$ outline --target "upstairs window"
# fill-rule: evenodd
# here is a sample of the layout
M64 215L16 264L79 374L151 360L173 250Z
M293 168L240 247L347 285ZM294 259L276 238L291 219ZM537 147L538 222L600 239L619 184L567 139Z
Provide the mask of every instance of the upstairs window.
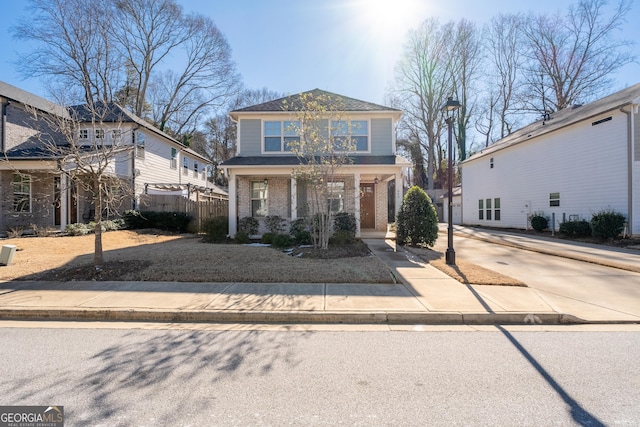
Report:
M177 167L177 149L175 148L171 148L170 161L170 166L172 169L176 169Z
M297 121L264 121L264 152L291 152L292 145L298 144L300 139L299 134L300 123Z
M80 129L79 132L79 139L82 140L88 140L89 136L88 133L88 129Z
M334 138L334 146L337 151L359 151L357 152L369 151L368 136L368 121L361 120L357 121L332 121L332 134Z
M194 177L197 178L198 178L198 165L197 161L194 161Z
M186 175L188 174L189 166L189 161L188 157L184 156L183 159L183 174Z
M95 138L98 140L103 140L104 138L105 133L103 129L95 129Z
M145 134L141 132L136 132L134 133L135 143L135 149L136 157L142 159L146 158L145 157Z

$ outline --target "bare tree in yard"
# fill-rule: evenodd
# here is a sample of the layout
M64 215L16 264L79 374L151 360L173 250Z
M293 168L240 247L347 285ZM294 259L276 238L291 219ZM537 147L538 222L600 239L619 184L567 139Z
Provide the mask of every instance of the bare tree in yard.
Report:
M285 142L300 161L300 165L294 174L302 185L308 185L310 220L314 247L327 250L331 234L334 215L331 202L337 198L339 190L335 184L339 183L343 166L353 162L349 154L355 150L355 144L350 135L353 124L345 115L343 103L340 97L320 93L306 92L297 99L285 106L285 110L294 112L294 119L285 131Z
M527 92L535 95L528 99L528 110L546 113L560 110L576 103L592 100L610 88L614 74L623 66L636 59L627 49L631 42L615 39L615 33L619 31L632 4L631 0L620 0L613 8L607 8L608 0L583 0L570 9L566 17L541 15L529 17L523 29L528 47L529 63L526 70ZM543 98L549 101L547 105L542 105Z
M92 103L68 108L68 114L59 114L48 116L37 116L41 120L46 121L47 125L56 134L63 136L64 142L51 138L49 134L40 134L40 141L48 155L57 160L61 173L67 176L68 180L89 196L94 209L94 267L98 270L103 266L102 231L103 212L117 210L124 200L130 200L133 193L130 180L118 176L118 166L123 164L126 168L130 163L130 157L134 147L131 142L132 138L131 132L121 126L123 119L121 110L112 104ZM32 110L33 115L37 115L36 110Z
M452 67L451 50L447 47L454 34L454 23L448 23L442 27L435 18L426 21L416 30L410 31L401 59L396 67L396 74L393 86L395 97L405 113L403 118L406 122L406 126L413 129L414 135L426 152L427 158L427 169L428 189L432 190L434 186L433 180L436 169L436 150L443 126L443 118L441 110L442 104L453 92Z

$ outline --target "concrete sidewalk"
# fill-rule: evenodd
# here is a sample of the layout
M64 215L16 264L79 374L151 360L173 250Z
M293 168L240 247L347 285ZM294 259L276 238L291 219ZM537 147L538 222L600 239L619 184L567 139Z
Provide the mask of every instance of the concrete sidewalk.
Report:
M464 285L429 265L423 263L402 248L397 248L394 241L380 236L367 236L363 239L375 256L388 265L396 280L394 284L271 283L111 282L0 282L0 319L172 322L316 324L323 323L380 324L469 324L533 324L606 323L599 319L579 318L571 314L570 305L566 313L556 310L532 288L520 287ZM640 316L622 319L607 319L615 323L640 323Z

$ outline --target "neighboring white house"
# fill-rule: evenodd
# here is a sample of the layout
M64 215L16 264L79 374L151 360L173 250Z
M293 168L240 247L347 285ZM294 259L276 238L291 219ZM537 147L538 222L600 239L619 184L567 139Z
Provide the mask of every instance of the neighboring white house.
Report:
M294 132L290 132L290 124L296 120L296 111L292 106L299 105L302 93L229 112L230 116L238 125L237 156L222 163L222 167L226 170L229 181L229 230L232 237L237 231L238 220L247 217L256 217L261 223L267 215L278 216L290 221L304 215L307 204L307 186L299 183L293 172L300 167L301 161L288 147L288 138L300 138ZM348 154L352 162L343 166L340 172L339 182L334 182L335 200L328 201L335 211L354 213L357 225L357 236L363 230L386 231L388 222L400 208L403 195L403 175L410 162L396 154L396 125L403 112L399 110L315 89L309 93L317 99L338 99L346 121L323 120L327 130L331 132L349 129L349 137L357 142L355 152Z
M515 132L462 162L463 224L501 227L528 228L528 219L531 214L540 213L550 218L555 215L555 230L563 220L578 219L590 220L593 214L603 210L613 210L627 216L629 233L640 236L640 116L638 111L640 102L640 83L589 104L573 106L552 114Z
M138 117L114 104L109 104L99 123L92 124L89 112L82 106L66 108L0 81L0 100L2 107L0 150L0 232L12 227L28 227L32 225L63 229L68 223L87 222L93 219L91 201L78 185L74 185L64 171L74 167L71 163L63 164L61 151L51 146L66 147L69 140L55 128L55 118L61 117L78 122L78 143L87 146L87 156L96 155L91 150L96 140L105 146L118 144L124 147L113 163L111 175L129 183L135 190L129 202L122 206L122 210L136 208L146 192L178 192L192 199L215 196L212 186L207 179L208 160Z
M453 187L452 194L453 192L452 201L452 224L462 224L462 195L461 186ZM448 223L448 214L449 196L447 192L441 196L443 213L442 217L440 222Z

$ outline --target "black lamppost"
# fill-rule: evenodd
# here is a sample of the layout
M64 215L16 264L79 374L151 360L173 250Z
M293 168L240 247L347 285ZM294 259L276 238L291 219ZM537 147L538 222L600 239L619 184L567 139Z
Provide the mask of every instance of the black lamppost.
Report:
M448 199L448 245L446 253L446 265L455 265L455 252L453 246L453 224L452 220L453 212L453 205L452 201L453 195L453 167L452 136L453 120L454 122L453 112L461 107L461 103L450 96L442 108L443 112L448 115L445 121L448 126Z

